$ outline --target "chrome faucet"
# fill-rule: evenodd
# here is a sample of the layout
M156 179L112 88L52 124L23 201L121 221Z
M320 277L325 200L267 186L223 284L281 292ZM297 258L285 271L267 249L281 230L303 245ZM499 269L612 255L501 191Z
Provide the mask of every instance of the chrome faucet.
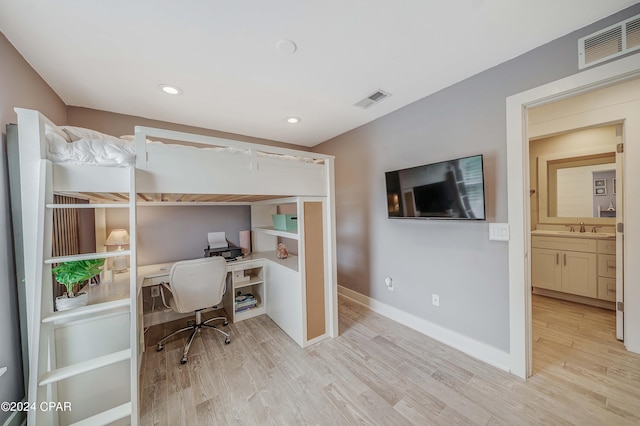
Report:
M569 227L569 232L575 232L574 226L572 225L567 225L565 226Z
M584 224L584 222L580 222L580 227L579 232L582 233L586 232Z

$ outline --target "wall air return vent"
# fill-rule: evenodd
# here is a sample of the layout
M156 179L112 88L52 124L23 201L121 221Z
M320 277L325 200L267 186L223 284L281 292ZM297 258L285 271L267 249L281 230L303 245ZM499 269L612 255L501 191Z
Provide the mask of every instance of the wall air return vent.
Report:
M377 103L390 96L391 94L382 90L377 90L377 91L353 105L365 109Z
M611 26L585 37L579 39L579 68L582 69L611 59L640 49L640 14L619 23Z

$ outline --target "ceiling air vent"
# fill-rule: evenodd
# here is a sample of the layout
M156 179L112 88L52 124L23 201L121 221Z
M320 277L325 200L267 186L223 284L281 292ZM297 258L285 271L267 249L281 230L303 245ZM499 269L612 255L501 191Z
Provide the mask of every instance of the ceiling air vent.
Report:
M640 14L619 23L611 26L585 37L579 39L579 68L582 69L602 62L634 51L640 49Z
M365 98L353 105L365 109L392 95L387 92L381 90L377 90L377 91Z

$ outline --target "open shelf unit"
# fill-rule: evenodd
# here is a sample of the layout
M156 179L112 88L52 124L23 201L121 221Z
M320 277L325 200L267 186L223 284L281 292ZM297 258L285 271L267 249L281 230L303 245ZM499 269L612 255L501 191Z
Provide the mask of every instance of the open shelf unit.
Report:
M266 313L265 266L263 260L254 260L256 261L246 262L230 265L227 280L227 291L223 303L229 319L233 322L237 322ZM253 295L257 302L255 307L242 310L237 306L236 297L249 294Z
M284 199L268 200L254 203L251 207L252 232L252 251L257 252L274 251L279 243L285 243L289 253L289 259L276 259L268 263L266 273L266 314L301 347L305 347L330 335L330 316L326 308L329 304L328 288L331 275L328 253L328 234L326 210L327 200L323 197L289 197ZM272 214L291 214L297 217L297 233L273 229Z

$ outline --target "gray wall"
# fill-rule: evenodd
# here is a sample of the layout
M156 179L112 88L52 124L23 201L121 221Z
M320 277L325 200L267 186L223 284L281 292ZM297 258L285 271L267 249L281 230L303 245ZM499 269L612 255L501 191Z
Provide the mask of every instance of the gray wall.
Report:
M250 229L250 206L171 206L169 207L141 207L137 209L138 235L138 265L144 265L204 257L204 248L207 248L207 232L224 231L228 241L234 245L239 246L239 231ZM124 209L109 209L107 216L107 233L116 228L128 228L128 212Z
M593 217L599 217L598 213L600 209L606 211L611 204L615 210L616 202L616 195L614 191L613 181L616 177L616 170L611 171L593 172L593 180L600 179L605 181L605 195L593 195ZM611 217L615 217L615 213L612 213ZM604 213L605 216L608 213Z
M509 353L508 257L507 243L488 241L488 222L507 222L506 97L578 72L578 38L640 13L640 4L625 10L454 85L375 121L314 147L313 151L336 155L337 256L339 284L421 318ZM482 223L387 219L384 172L471 155L484 153L487 221ZM394 278L394 292L386 291L384 277ZM440 308L435 308L430 302L432 293L440 294Z
M309 147L295 145L264 139L190 126L189 126L116 113L79 107L70 106L67 108L68 122L69 125L77 126L92 129L116 136L129 135L133 134L135 126L143 126L159 128L210 136L224 138L232 140L276 146L306 151L310 151Z
M13 110L15 106L38 109L57 122L66 123L66 107L59 98L28 64L0 32L0 96L0 123L2 135L0 170L0 295L0 341L0 367L8 367L7 373L0 378L0 401L20 401L25 397L18 306L17 283L22 283L21 279L17 279L14 264L8 181L5 124L16 123L16 116ZM4 423L11 413L0 411L0 424ZM18 277L21 278L25 275L18 269Z

